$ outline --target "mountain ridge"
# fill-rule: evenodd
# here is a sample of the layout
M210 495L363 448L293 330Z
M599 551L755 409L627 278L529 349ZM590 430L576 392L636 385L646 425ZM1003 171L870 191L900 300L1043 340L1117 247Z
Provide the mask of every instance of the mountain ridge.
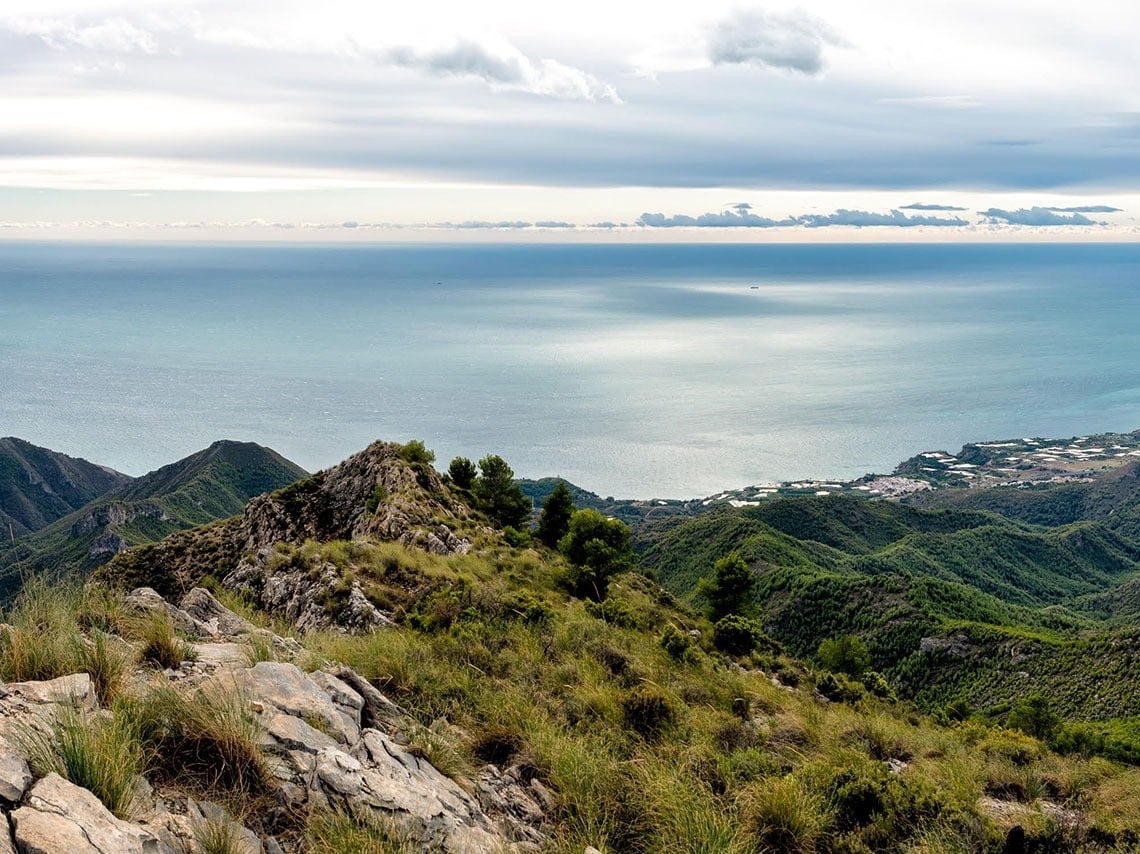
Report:
M116 488L129 484L134 479L113 469L32 444L16 437L0 437L0 537L13 539L33 532L76 510Z
M0 554L0 595L12 596L18 586L20 576L27 573L71 571L85 573L132 545L159 540L176 531L205 524L239 513L251 497L295 481L308 473L271 449L252 443L221 439L202 450L138 478L131 479L90 502L16 541Z

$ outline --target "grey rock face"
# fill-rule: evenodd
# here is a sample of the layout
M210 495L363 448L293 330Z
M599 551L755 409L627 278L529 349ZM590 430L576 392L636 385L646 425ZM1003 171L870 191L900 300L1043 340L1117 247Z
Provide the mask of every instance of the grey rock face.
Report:
M93 710L95 705L95 693L90 676L84 673L70 675L47 681L35 681L7 684L9 696L6 700L20 699L28 703L41 705L48 704L65 704L74 705L82 709Z
M340 595L342 580L340 569L328 562L315 575L307 569L284 567L274 568L272 549L261 549L253 559L243 560L222 582L227 588L251 594L262 608L294 622L302 632L336 627L355 632L363 632L392 623L389 619L367 599L358 583L354 579L346 596ZM342 597L336 608L330 610L326 605L329 600Z
M26 761L6 738L0 737L0 799L9 803L16 803L20 801L33 781L32 775Z
M224 637L231 637L254 632L255 628L251 623L226 608L208 591L203 588L193 588L180 602L181 610L200 623L213 630L212 634Z
M140 611L151 611L164 612L170 615L176 630L192 637L212 637L217 635L217 631L206 624L196 619L184 610L169 603L153 589L148 587L141 587L130 592L125 598L126 604Z
M26 804L11 813L15 843L21 854L165 854L177 854L148 831L114 817L92 793L73 784L53 773L36 783L28 794Z
M261 662L250 668L214 677L225 689L242 691L245 696L288 715L319 721L324 728L341 743L352 744L360 738L360 716L353 716L341 710L313 680L293 664L274 662Z

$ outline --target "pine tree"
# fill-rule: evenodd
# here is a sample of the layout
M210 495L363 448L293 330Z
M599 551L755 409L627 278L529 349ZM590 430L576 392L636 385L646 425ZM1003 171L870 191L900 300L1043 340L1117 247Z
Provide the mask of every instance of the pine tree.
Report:
M567 534L571 517L575 509L570 491L564 481L560 481L543 504L538 524L538 537L546 545L551 548L556 548L560 539Z

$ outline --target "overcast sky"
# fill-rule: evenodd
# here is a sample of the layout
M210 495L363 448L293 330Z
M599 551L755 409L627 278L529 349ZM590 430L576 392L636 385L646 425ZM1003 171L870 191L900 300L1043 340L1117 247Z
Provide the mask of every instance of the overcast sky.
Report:
M234 237L244 239L712 239L753 240L916 239L1136 239L1140 208L1140 65L1135 61L1140 5L1120 0L858 0L806 0L800 3L671 2L632 0L421 2L157 0L3 0L0 11L0 236Z

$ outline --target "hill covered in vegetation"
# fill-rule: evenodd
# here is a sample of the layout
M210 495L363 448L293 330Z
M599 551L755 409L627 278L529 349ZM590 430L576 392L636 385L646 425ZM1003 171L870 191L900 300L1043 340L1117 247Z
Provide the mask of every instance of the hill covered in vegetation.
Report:
M40 447L14 437L0 438L0 540L12 540L40 529L110 491L132 481L129 476L101 466Z
M83 506L6 545L0 552L0 596L9 597L18 589L20 576L44 572L84 575L131 545L157 541L173 532L238 514L252 497L284 486L306 476L306 472L270 449L251 443L219 441L202 451L136 479L124 481Z
M1135 704L1134 630L1122 615L1135 595L1135 551L1130 537L1093 520L1050 529L971 509L935 510L837 496L780 500L664 521L636 532L553 486L532 526L523 493L503 459L457 460L442 474L423 443L376 443L341 464L249 500L238 515L118 553L83 590L27 586L0 627L0 673L13 691L0 716L46 714L52 737L13 748L30 760L27 780L7 801L14 841L26 847L89 789L121 822L116 832L194 851L384 852L496 850L520 852L761 852L1128 851L1140 844L1140 723L1122 715ZM89 673L86 705L60 716L44 682ZM114 787L90 769L121 768Z

